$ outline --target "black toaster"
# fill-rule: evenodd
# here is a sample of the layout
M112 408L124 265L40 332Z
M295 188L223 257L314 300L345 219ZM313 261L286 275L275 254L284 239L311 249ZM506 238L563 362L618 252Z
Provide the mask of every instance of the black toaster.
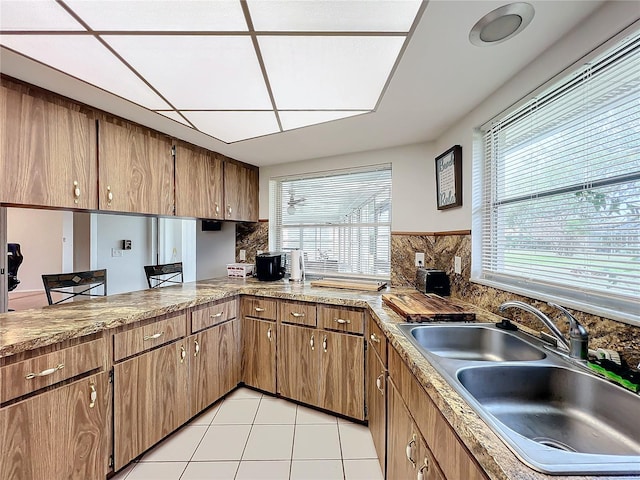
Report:
M448 275L442 270L426 268L417 268L416 279L416 288L420 291L426 293L434 293L441 296L450 296L450 281Z

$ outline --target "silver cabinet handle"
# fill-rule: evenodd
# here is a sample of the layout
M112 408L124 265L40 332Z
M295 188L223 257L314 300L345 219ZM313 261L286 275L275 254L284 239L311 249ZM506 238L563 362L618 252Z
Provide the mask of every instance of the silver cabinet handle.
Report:
M315 350L315 339L313 334L312 333L310 340L310 345L312 350Z
M417 475L417 480L425 480L426 476L425 473L427 473L428 475L430 468L429 461L430 460L426 457L425 456L423 465L420 468Z
M185 346L180 346L180 363L184 363L184 361L187 355L186 350L184 347Z
M113 199L113 194L111 190L111 188L109 185L105 188L107 188L107 205L110 207Z
M210 315L210 319L220 318L224 313L223 311L215 314Z
M377 377L376 382L376 386L377 388L384 397L383 383L384 373L384 372Z
M322 343L323 349L325 353L327 352L328 342L326 334L323 338L323 342Z
M200 346L198 341L196 340L194 340L194 348L195 352L194 353L194 358L195 356L196 358L200 351Z
M406 447L406 454L407 460L411 462L412 465L415 469L416 463L414 459L413 460L414 449L416 445L416 436L414 433L412 438L408 443Z
M273 328L269 327L267 332L267 336L270 342L272 341L272 329Z
M232 209L231 205L228 205L227 208L228 214L231 215L232 213Z
M32 379L39 377L43 377L48 376L64 368L64 365L65 364L61 363L56 366L55 367L44 370L38 373L30 373L25 376L25 379L29 380Z
M78 181L77 180L73 182L74 190L74 194L73 192L74 198L74 203L78 204L81 192L80 190Z
M218 214L220 212L220 208L218 202L215 202L215 213Z
M347 319L337 318L333 320L339 324L350 324L351 322L351 321Z
M304 313L294 312L290 312L291 315L296 318L304 317L305 315Z
M163 332L159 332L151 335L147 335L143 337L143 341L154 340L159 338L165 333Z
M264 312L265 310L265 308L257 307L255 307L255 311L258 312Z
M374 334L376 333L372 333L370 336L370 339L371 341L376 343L380 343L381 340Z
M97 398L97 391L95 386L92 382L92 384L90 384L90 399L89 408L94 408Z

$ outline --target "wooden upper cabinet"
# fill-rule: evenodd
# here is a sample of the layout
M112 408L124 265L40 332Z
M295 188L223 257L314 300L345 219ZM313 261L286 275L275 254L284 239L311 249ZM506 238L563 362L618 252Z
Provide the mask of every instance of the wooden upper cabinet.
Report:
M14 89L2 85L0 90L0 170L2 177L0 184L0 202L13 204L85 209L97 209L97 186L96 133L95 120L70 103L66 106L62 100L55 101L54 96L50 102L45 95L31 95L28 87L18 86Z
M99 122L98 138L99 150L99 210L164 215L174 215L174 187L172 143L169 138L134 125L123 122L119 124L104 120Z
M238 221L258 221L258 170L253 168L247 167L229 160L225 160L224 165L224 219Z
M191 217L209 219L224 219L223 192L223 161L214 153L182 143L177 143L176 148L175 169L176 191L176 216Z

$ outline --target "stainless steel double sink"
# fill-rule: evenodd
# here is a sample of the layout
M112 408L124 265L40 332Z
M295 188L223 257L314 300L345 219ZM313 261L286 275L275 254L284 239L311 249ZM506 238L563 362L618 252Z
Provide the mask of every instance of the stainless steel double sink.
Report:
M538 338L519 331L507 331L490 324L418 324L399 324L400 330L489 426L522 461L534 469L548 474L640 474L640 396L595 375L583 366L550 349Z

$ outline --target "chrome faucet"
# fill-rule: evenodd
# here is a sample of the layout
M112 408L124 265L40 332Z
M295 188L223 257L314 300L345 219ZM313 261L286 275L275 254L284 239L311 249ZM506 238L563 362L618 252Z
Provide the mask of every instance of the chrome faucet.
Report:
M534 315L543 322L557 339L560 346L569 352L570 357L585 360L588 358L588 332L565 308L553 303L548 303L548 305L559 310L565 315L568 320L570 325L569 332L569 339L568 341L551 319L538 309L524 302L514 300L505 302L499 306L499 311L502 312L509 308L519 308Z

